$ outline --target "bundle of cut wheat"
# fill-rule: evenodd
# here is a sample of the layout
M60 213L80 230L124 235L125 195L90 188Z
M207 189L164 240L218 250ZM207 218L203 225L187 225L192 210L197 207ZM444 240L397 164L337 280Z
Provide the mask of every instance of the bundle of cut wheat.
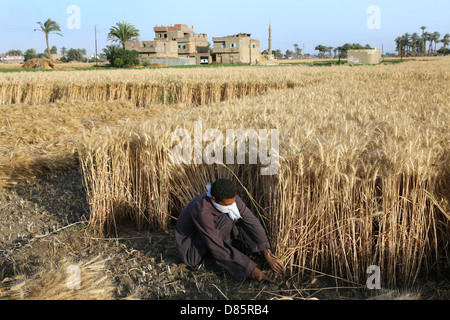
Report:
M12 279L5 279L0 285L0 299L7 300L110 300L114 299L114 288L109 278L105 274L106 263L110 260L107 258L96 257L96 258L78 263L72 261L64 260L59 264L49 266L32 277L18 276Z

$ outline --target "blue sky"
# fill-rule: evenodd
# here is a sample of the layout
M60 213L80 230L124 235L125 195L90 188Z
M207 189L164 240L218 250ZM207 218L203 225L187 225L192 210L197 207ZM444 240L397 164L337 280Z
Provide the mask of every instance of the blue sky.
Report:
M261 50L268 48L268 25L271 20L273 31L273 49L294 50L293 44L296 43L307 52L314 53L314 48L319 44L336 47L348 42L366 44L379 48L383 45L386 53L395 51L394 38L407 32L421 34L420 26L425 25L429 32L439 31L443 35L450 32L450 0L325 0L318 1L288 0L275 1L259 0L188 1L168 0L153 1L131 0L122 1L116 0L23 0L19 1L1 0L0 9L0 53L13 49L25 50L33 47L40 53L46 48L44 34L32 31L37 27L36 22L50 18L60 24L64 37L50 35L50 45L69 48L85 48L89 56L95 52L94 26L97 25L99 53L107 44L108 29L120 20L134 24L141 32L141 40L152 40L154 37L153 26L158 25L183 24L192 25L197 33L207 33L211 43L213 38L243 32L250 33L261 42ZM66 10L72 5L79 7L80 29L69 29L67 23L73 13ZM371 5L379 8L379 27L370 29L367 24L368 20L372 21L375 13L366 11Z

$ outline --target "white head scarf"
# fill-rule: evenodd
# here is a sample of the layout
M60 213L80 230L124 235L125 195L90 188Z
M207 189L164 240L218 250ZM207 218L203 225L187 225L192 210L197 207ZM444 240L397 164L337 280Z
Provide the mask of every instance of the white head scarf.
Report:
M212 202L212 203L217 210L223 213L228 214L231 219L231 220L236 221L242 218L240 214L240 213L235 201L231 206L223 206L213 201ZM207 192L208 190L207 196L211 198L212 198L211 191L211 184L206 185Z

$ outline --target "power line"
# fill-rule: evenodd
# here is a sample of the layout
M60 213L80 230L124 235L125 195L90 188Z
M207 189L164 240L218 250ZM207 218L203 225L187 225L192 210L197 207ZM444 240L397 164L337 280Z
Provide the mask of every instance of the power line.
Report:
M34 32L34 28L30 27L16 26L0 24L0 32L15 33L32 33Z
M33 27L23 26L18 26L6 24L0 24L0 27L10 28L19 29L27 29L27 30Z
M36 28L38 30L38 26L17 26L4 24L0 24L0 32L22 33L34 33ZM91 30L96 26L94 25L85 25L78 29L68 29L63 31L79 32L77 33L86 32L91 32ZM97 32L101 34L101 29L100 31L97 25Z

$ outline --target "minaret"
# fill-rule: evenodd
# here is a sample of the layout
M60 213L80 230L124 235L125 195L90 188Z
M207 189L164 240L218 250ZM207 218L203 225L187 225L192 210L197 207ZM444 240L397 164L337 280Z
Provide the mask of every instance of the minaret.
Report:
M270 21L269 28L269 49L268 56L269 60L272 60L273 59L272 50L272 30L271 23Z

